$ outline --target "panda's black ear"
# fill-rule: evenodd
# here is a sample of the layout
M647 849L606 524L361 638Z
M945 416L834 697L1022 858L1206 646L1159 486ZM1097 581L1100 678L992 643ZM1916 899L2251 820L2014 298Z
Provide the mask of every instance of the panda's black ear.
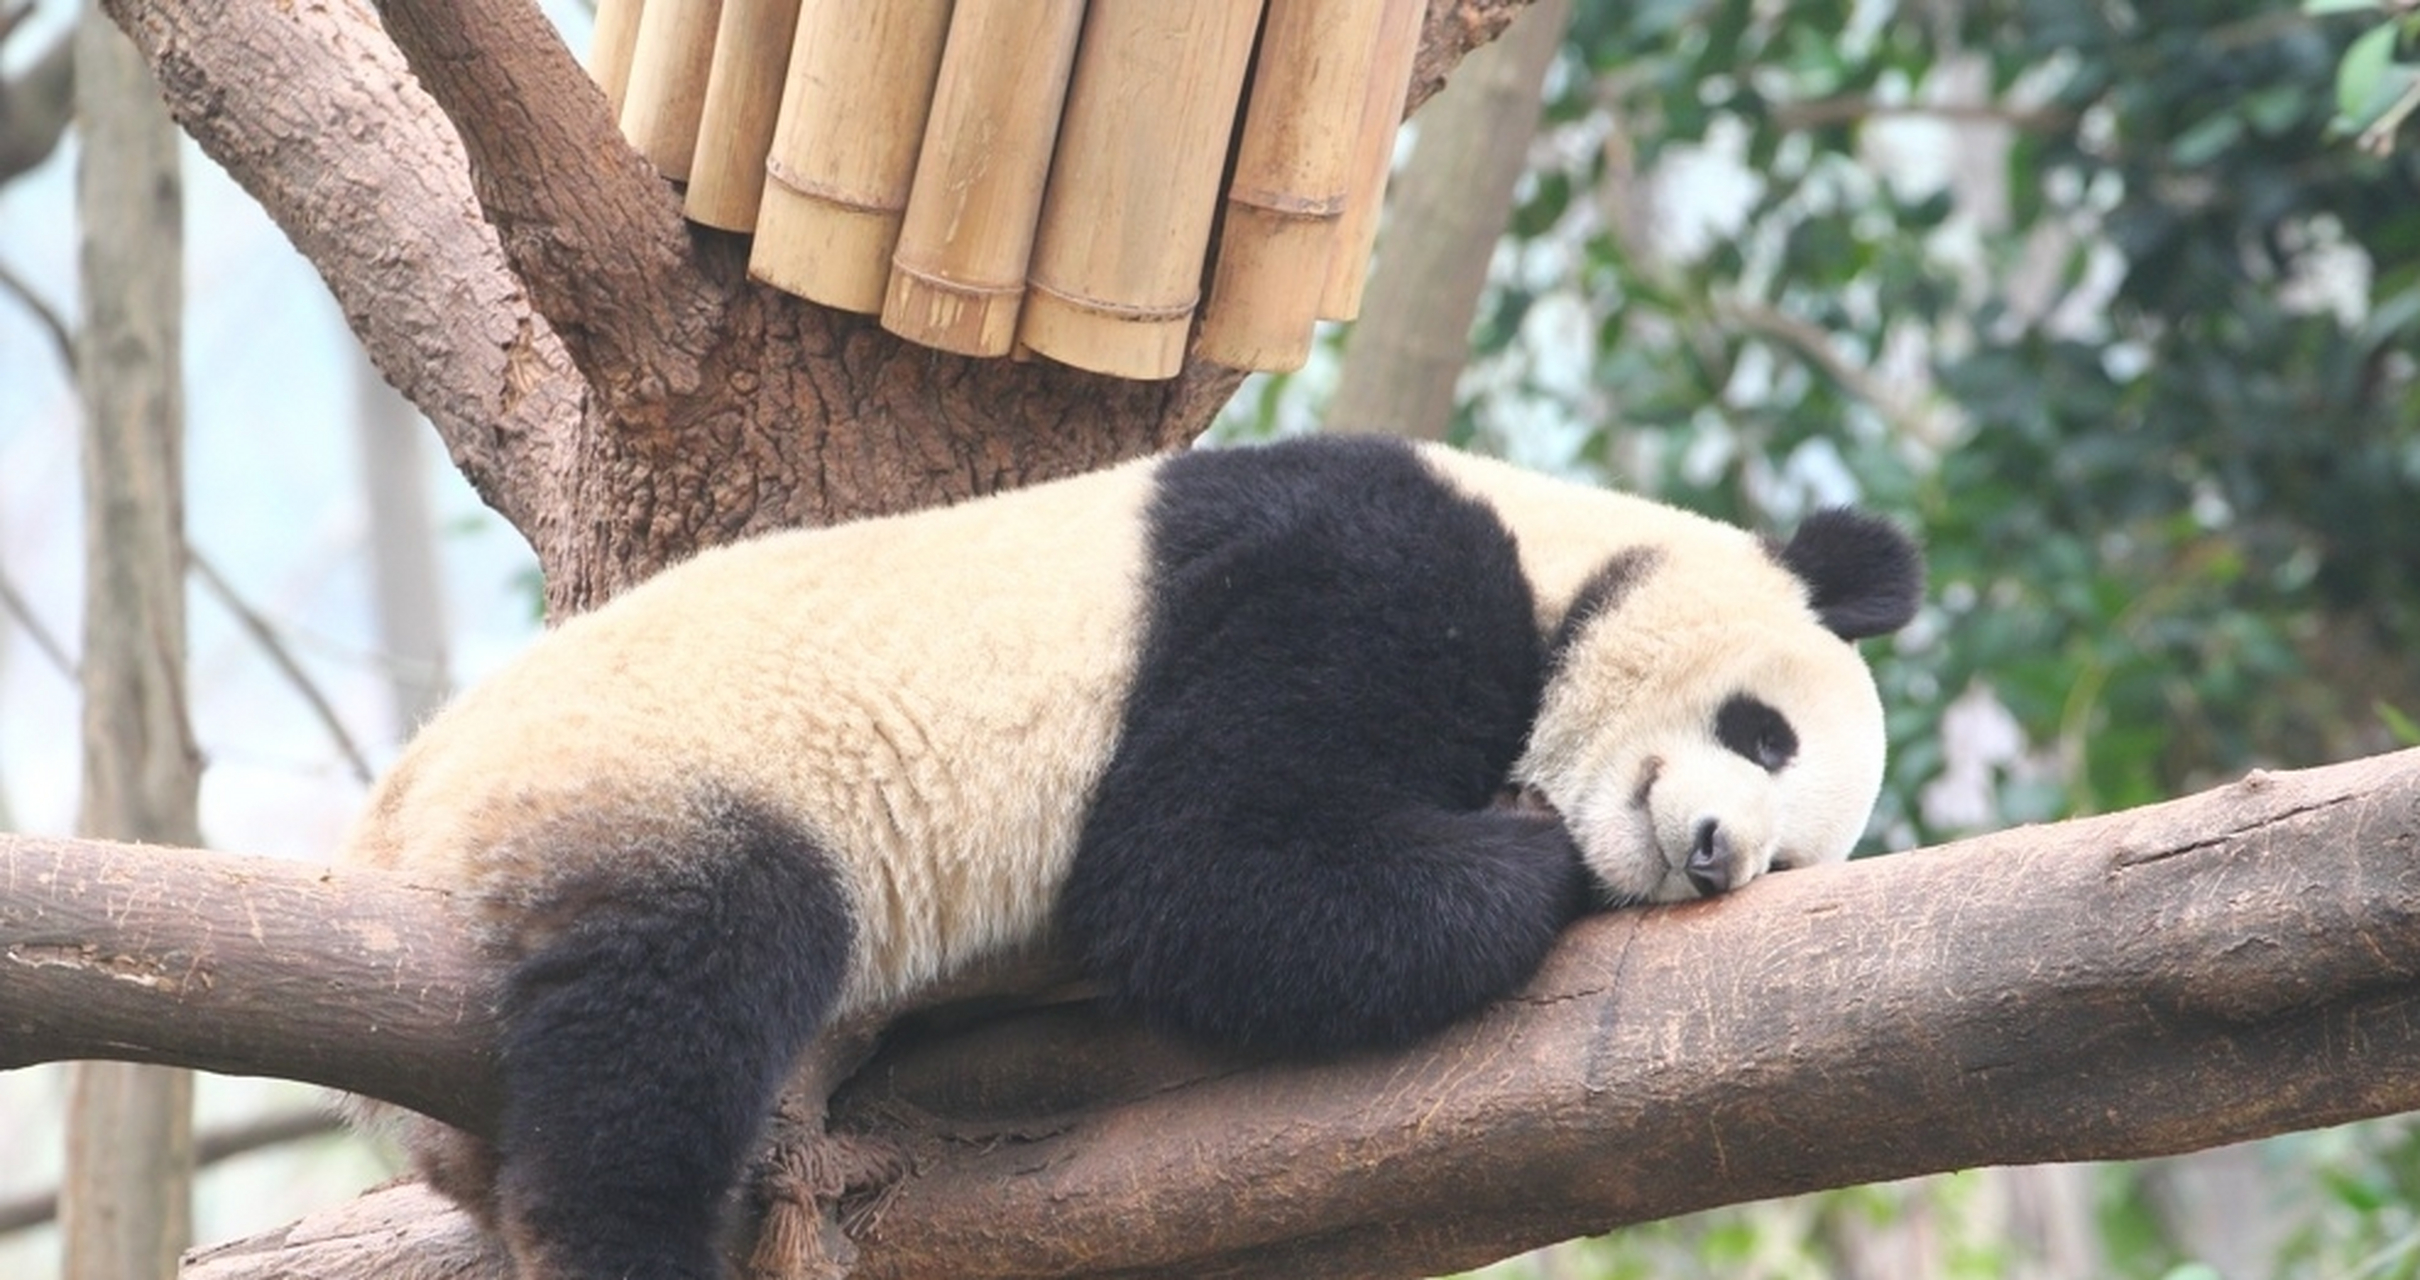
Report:
M1826 627L1845 639L1853 640L1894 632L1911 620L1920 602L1924 579L1923 556L1913 540L1888 520L1851 509L1835 508L1815 512L1802 522L1789 542L1777 552L1780 562L1807 585L1810 604Z

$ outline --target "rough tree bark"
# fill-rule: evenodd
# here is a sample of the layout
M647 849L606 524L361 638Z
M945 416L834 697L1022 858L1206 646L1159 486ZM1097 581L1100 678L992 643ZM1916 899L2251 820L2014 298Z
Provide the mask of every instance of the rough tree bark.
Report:
M2420 750L2322 769L2266 776L2161 806L1770 879L1720 902L1598 916L1574 927L1525 991L1417 1050L1302 1067L1195 1053L1068 1001L911 1023L837 1097L835 1126L904 1144L915 1165L861 1240L861 1276L1408 1275L1465 1265L1571 1235L1741 1200L1978 1164L2154 1155L2420 1107ZM0 901L0 1067L95 1053L308 1079L390 1097L476 1129L491 1108L483 973L448 927L445 895L366 875L217 855L0 837L0 884L41 888ZM458 1214L406 1190L203 1255L199 1277L428 1275L445 1258L500 1277Z

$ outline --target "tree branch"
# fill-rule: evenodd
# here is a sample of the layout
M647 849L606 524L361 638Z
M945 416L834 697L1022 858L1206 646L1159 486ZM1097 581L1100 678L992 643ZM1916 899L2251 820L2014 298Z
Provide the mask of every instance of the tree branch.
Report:
M228 1074L277 1076L380 1097L465 1127L482 1128L493 1109L492 1019L481 973L451 915L450 895L378 876L280 860L111 842L0 834L0 1071L48 1061L99 1058L182 1066Z
M302 1108L264 1114L195 1135L193 1160L197 1170L269 1148L316 1137L327 1137L340 1132L344 1123L332 1110ZM56 1219L60 1194L54 1188L0 1200L0 1237L47 1224Z
M252 195L320 273L383 375L430 417L460 468L485 500L526 531L538 523L563 437L578 420L587 393L550 327L532 308L477 205L459 140L362 3L279 4L248 0L196 5L164 0L108 0L105 8L143 51L179 124Z
M185 561L192 574L261 651L274 670L290 685L322 728L357 780L366 788L375 780L375 770L323 691L293 655L270 620L246 601L209 557L188 546Z
M692 260L691 234L672 189L626 144L600 91L531 0L376 0L384 25L422 84L451 119L464 146L477 199L537 309L554 321L573 362L605 397L607 414L622 418L643 404L699 393L724 308L745 278L709 279Z
M1554 1239L1740 1200L1978 1164L2156 1155L2420 1107L2420 774L2420 750L2322 769L2263 776L2167 805L1771 879L1722 902L1598 916L1574 928L1525 992L1413 1051L1309 1066L1243 1061L1168 1044L1077 1003L931 1021L902 1033L834 1099L835 1126L903 1143L916 1166L864 1240L861 1276L1416 1274L1464 1265ZM445 897L372 877L241 858L0 837L0 1067L89 1053L301 1078L387 1097L477 1129L492 1104L482 977L447 929ZM344 1244L350 1229L315 1219L293 1233L295 1253L262 1239L213 1254L211 1275L376 1275L407 1260L365 1226L340 1272L312 1272L304 1254ZM410 1195L352 1209L451 1249L477 1249L454 1216Z

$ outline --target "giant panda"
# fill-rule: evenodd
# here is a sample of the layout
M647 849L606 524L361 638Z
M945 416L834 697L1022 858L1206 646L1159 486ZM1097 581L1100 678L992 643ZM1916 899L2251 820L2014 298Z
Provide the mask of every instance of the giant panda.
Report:
M427 1125L423 1167L503 1235L525 1280L719 1276L717 1218L792 1063L835 1016L892 1003L1001 950L1048 939L1077 959L1111 1004L1179 1037L1309 1056L1405 1044L1508 992L1533 972L1560 928L1590 906L1670 902L1731 891L1767 872L1844 858L1868 821L1884 765L1883 711L1853 640L1898 629L1918 606L1920 555L1888 522L1844 510L1815 514L1784 544L1637 498L1561 483L1446 449L1366 439L1317 439L1153 459L939 510L769 536L703 553L559 628L430 721L375 789L342 857L462 889L499 976L501 1112L492 1144Z

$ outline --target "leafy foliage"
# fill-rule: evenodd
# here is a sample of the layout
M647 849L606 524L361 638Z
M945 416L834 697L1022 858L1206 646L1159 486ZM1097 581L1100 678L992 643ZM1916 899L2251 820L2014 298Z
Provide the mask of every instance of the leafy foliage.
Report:
M1994 810L2005 819L2141 804L2252 763L2305 763L2387 746L2420 684L2404 655L2420 644L2420 407L2410 346L2420 319L2420 165L2408 152L2370 153L2343 141L2338 66L2353 48L2401 25L2274 11L2227 19L2173 0L2111 6L2051 0L1938 9L1674 1L1583 5L1553 97L1548 155L1515 216L1500 283L1480 318L1464 433L1536 457L1535 423L1562 424L1565 461L1749 523L1786 524L1813 506L1852 498L1903 515L1929 542L1937 602L1927 624L1883 660L1904 733L1889 816L1896 843L1955 833L1926 815L1923 794L1959 747L1935 737L1942 702L1980 686L2017 717L2033 758L1998 762ZM1584 353L1556 337L1592 333Z
M1875 654L1892 717L1895 760L1882 820L1889 845L1929 842L1974 827L2142 804L2257 765L2311 764L2420 740L2420 422L2420 157L2397 143L2420 89L2403 0L2323 0L2256 11L2164 0L2002 0L1963 6L1649 0L1582 3L1550 93L1548 124L1478 317L1457 435L1526 460L1612 480L1753 525L1785 526L1815 506L1853 500L1900 516L1929 544L1933 601L1914 628ZM2261 1157L2322 1194L2278 1196L2277 1274L2420 1275L2420 1145L2402 1125L2273 1143ZM1972 1187L1952 1180L1635 1230L1612 1243L1576 1246L1535 1275L1801 1275L1816 1252L1765 1253L1774 1234L1838 1241L1859 1212L1901 1213L1914 1195L1946 1222ZM2112 1275L2217 1275L2172 1226L2156 1170L2116 1168L2097 1179L2098 1247ZM1246 397L1243 433L1315 419L1316 373ZM2005 1275L2007 1243L1949 1232L1933 1260L1943 1275Z

